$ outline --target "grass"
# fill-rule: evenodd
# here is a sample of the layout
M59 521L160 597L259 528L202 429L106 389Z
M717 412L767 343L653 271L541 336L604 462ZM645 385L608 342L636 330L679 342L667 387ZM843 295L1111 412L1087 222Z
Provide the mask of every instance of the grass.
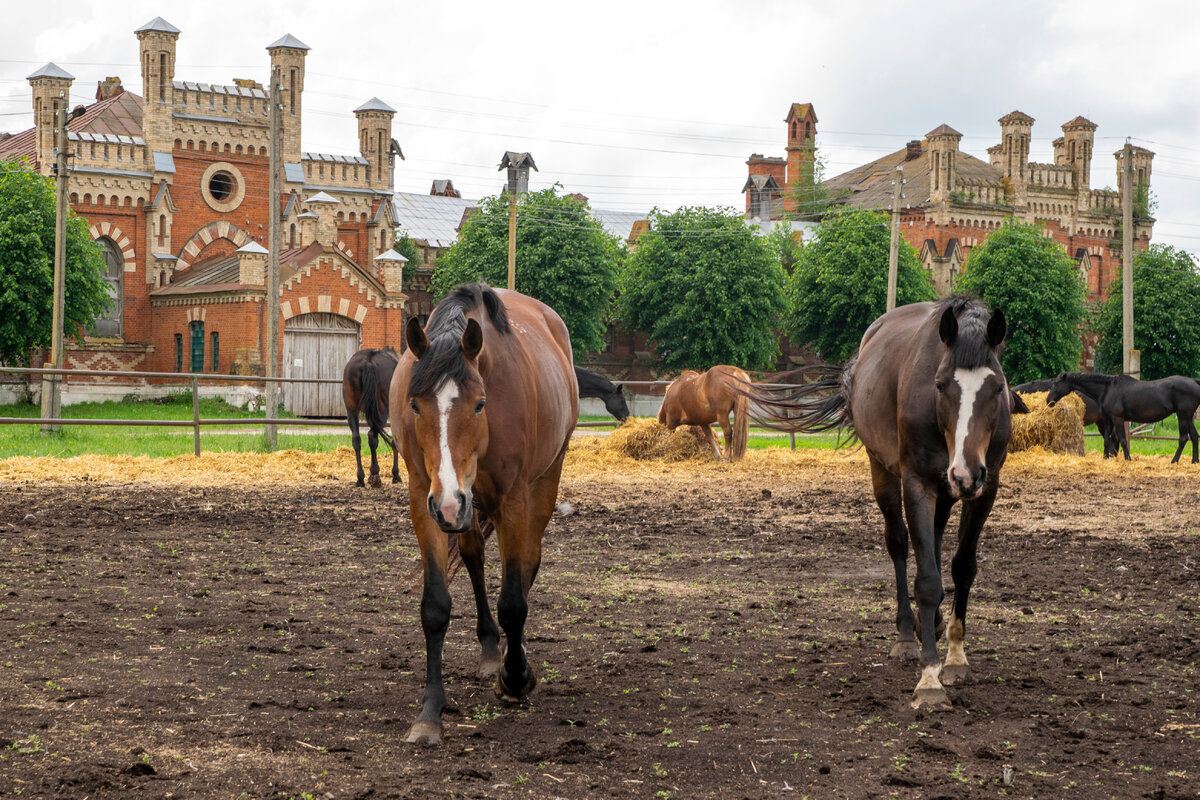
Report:
M0 457L25 456L69 457L86 454L170 457L193 453L192 429L118 426L65 426L59 435L44 436L37 425L0 425ZM147 401L125 400L64 406L63 419L84 419L192 420L191 394L184 392L161 400ZM201 431L201 449L212 452L266 452L263 430L256 427L222 429L206 426ZM291 432L289 427L279 427L278 449L296 449L311 452L328 452L349 443L348 431L330 427L327 433L316 434ZM199 416L203 419L232 419L263 418L263 413L244 410L217 398L201 398ZM1135 439L1131 443L1131 453L1146 455L1174 455L1175 441ZM838 445L837 432L818 434L797 434L796 449L832 449ZM788 434L752 431L747 445L754 449L791 446ZM0 417L38 418L41 408L30 403L0 405ZM1155 435L1176 437L1178 428L1173 417L1156 424ZM613 423L605 426L580 430L610 430L616 423L609 415L582 415L579 421ZM1102 444L1098 435L1085 439L1088 452L1101 452ZM388 458L386 446L380 445L380 458ZM281 409L280 418L296 418ZM1190 446L1185 449L1184 458L1190 458Z

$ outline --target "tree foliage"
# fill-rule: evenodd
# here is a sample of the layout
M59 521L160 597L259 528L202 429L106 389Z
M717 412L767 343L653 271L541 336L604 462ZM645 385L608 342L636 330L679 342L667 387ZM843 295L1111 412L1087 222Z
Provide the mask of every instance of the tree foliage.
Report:
M650 229L640 237L623 274L618 305L619 316L628 329L645 333L652 340L657 359L665 369L706 369L717 364L730 364L749 369L765 366L777 353L776 325L785 306L784 293L785 275L773 246L746 226L742 217L730 208L681 208L674 213L653 212Z
M408 263L405 268L415 268L422 258L418 247L407 231L397 229L393 248L396 252L408 259Z
M1081 326L1085 312L1086 287L1078 265L1066 254L1060 244L1042 234L1042 226L1021 223L1011 218L970 254L955 286L958 291L977 296L994 309L1002 309L1008 322L1007 344L1000 360L1008 382L1014 384L1050 377L1060 372L1078 369L1081 352Z
M873 211L844 209L827 216L818 227L812 241L804 246L794 266L789 287L791 314L790 332L794 341L811 343L822 358L835 363L844 362L856 352L866 328L886 310L890 231L881 214ZM902 237L898 246L897 305L934 299L936 295L929 275L920 263L916 252Z
M1169 246L1152 245L1135 255L1133 266L1134 345L1141 351L1141 377L1147 380L1175 375L1200 376L1200 270L1187 252ZM1101 305L1096 324L1100 340L1097 356L1098 366L1109 372L1120 373L1123 363L1123 289L1122 276L1109 285L1107 298Z
M26 365L35 347L49 348L52 343L53 269L54 262L56 205L53 181L32 171L23 161L0 161L0 361L16 365ZM86 327L112 307L105 278L106 266L99 247L91 238L86 221L76 216L69 208L66 229L66 269L64 277L64 336L80 338Z
M522 195L517 208L516 290L536 298L552 307L567 324L575 353L602 349L607 319L613 301L622 247L616 237L606 233L598 220L591 216L584 200L557 194L557 187ZM483 199L479 212L468 218L457 240L437 261L432 280L433 293L439 299L460 283L483 280L496 287L507 287L509 201L507 195Z

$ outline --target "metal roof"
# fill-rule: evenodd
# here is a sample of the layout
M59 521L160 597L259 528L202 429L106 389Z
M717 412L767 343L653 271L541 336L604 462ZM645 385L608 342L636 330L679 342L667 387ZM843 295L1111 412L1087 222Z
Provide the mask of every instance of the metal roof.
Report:
M135 33L150 31L157 31L178 34L182 31L160 17L157 16L142 26L135 30Z
M287 48L305 50L310 50L312 49L289 33L267 46L268 50L276 48Z
M380 111L392 113L396 113L395 110L377 97L373 97L354 110L355 113L362 111Z
M75 76L71 75L62 68L52 62L49 62L39 69L27 76L26 80L31 80L39 78L49 78L74 80Z

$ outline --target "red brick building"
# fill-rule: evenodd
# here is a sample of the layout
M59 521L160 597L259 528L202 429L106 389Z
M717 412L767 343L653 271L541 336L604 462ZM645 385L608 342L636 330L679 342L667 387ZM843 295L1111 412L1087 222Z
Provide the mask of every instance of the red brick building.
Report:
M94 103L77 107L69 124L69 200L105 253L115 309L107 318L95 321L82 345L69 341L65 361L69 368L250 374L261 372L266 313L280 314L282 374L297 377L339 377L346 359L361 346L399 345L406 297L401 290L401 262L391 249L397 224L392 198L394 158L402 153L390 132L394 110L374 97L356 109L359 156L301 152L304 75L309 47L288 34L267 47L270 69L279 69L283 110L281 208L269 208L269 106L264 82L242 79L225 86L183 81L174 74L179 30L158 17L137 30L142 94L126 91L118 77L99 81ZM53 161L56 109L71 109L72 76L52 63L29 75L36 126L0 141L0 159L25 158L41 173L49 175ZM278 212L283 233L280 298L268 300L265 287L269 215ZM339 413L322 402L332 391L284 390L287 406L300 413ZM109 392L117 397L131 390L125 384Z
M894 177L900 167L904 180L901 219L901 234L919 253L939 292L946 292L972 248L981 243L1009 217L1044 224L1046 235L1056 240L1078 262L1093 296L1102 295L1121 267L1121 244L1119 240L1122 151L1115 152L1117 190L1090 188L1095 124L1079 116L1061 126L1063 135L1053 141L1053 163L1033 163L1029 158L1033 118L1017 110L1000 118L1000 142L988 149L986 162L959 149L962 135L945 124L883 157L821 183L834 203L869 209L891 208ZM750 176L744 186L747 216L779 220L796 211L796 187L806 178L811 184L817 119L811 104L792 104L787 119L786 160L753 154L747 162ZM1135 185L1148 191L1153 153L1135 146L1132 153ZM1135 249L1147 247L1152 234L1154 218L1135 218Z

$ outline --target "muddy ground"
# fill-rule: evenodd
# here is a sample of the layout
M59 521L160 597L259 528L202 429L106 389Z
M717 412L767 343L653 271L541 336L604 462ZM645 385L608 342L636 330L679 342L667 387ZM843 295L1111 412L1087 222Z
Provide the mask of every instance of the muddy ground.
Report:
M19 481L0 482L0 794L25 797L684 798L963 798L967 797L1194 798L1200 795L1200 480L1190 464L1176 476L1093 475L1084 481L1055 470L1006 468L1005 486L985 535L967 629L974 681L950 688L954 711L922 714L908 708L917 668L890 662L895 593L863 462L757 472L752 461L734 468L708 466L607 477L568 469L562 491L576 513L553 519L531 605L528 647L542 682L527 705L505 706L474 675L478 655L466 575L454 582L455 613L446 649L449 706L443 746L417 749L402 742L421 697L424 663L417 594L404 591L415 553L403 486L356 490L350 480L245 489ZM491 544L490 583L498 584Z

